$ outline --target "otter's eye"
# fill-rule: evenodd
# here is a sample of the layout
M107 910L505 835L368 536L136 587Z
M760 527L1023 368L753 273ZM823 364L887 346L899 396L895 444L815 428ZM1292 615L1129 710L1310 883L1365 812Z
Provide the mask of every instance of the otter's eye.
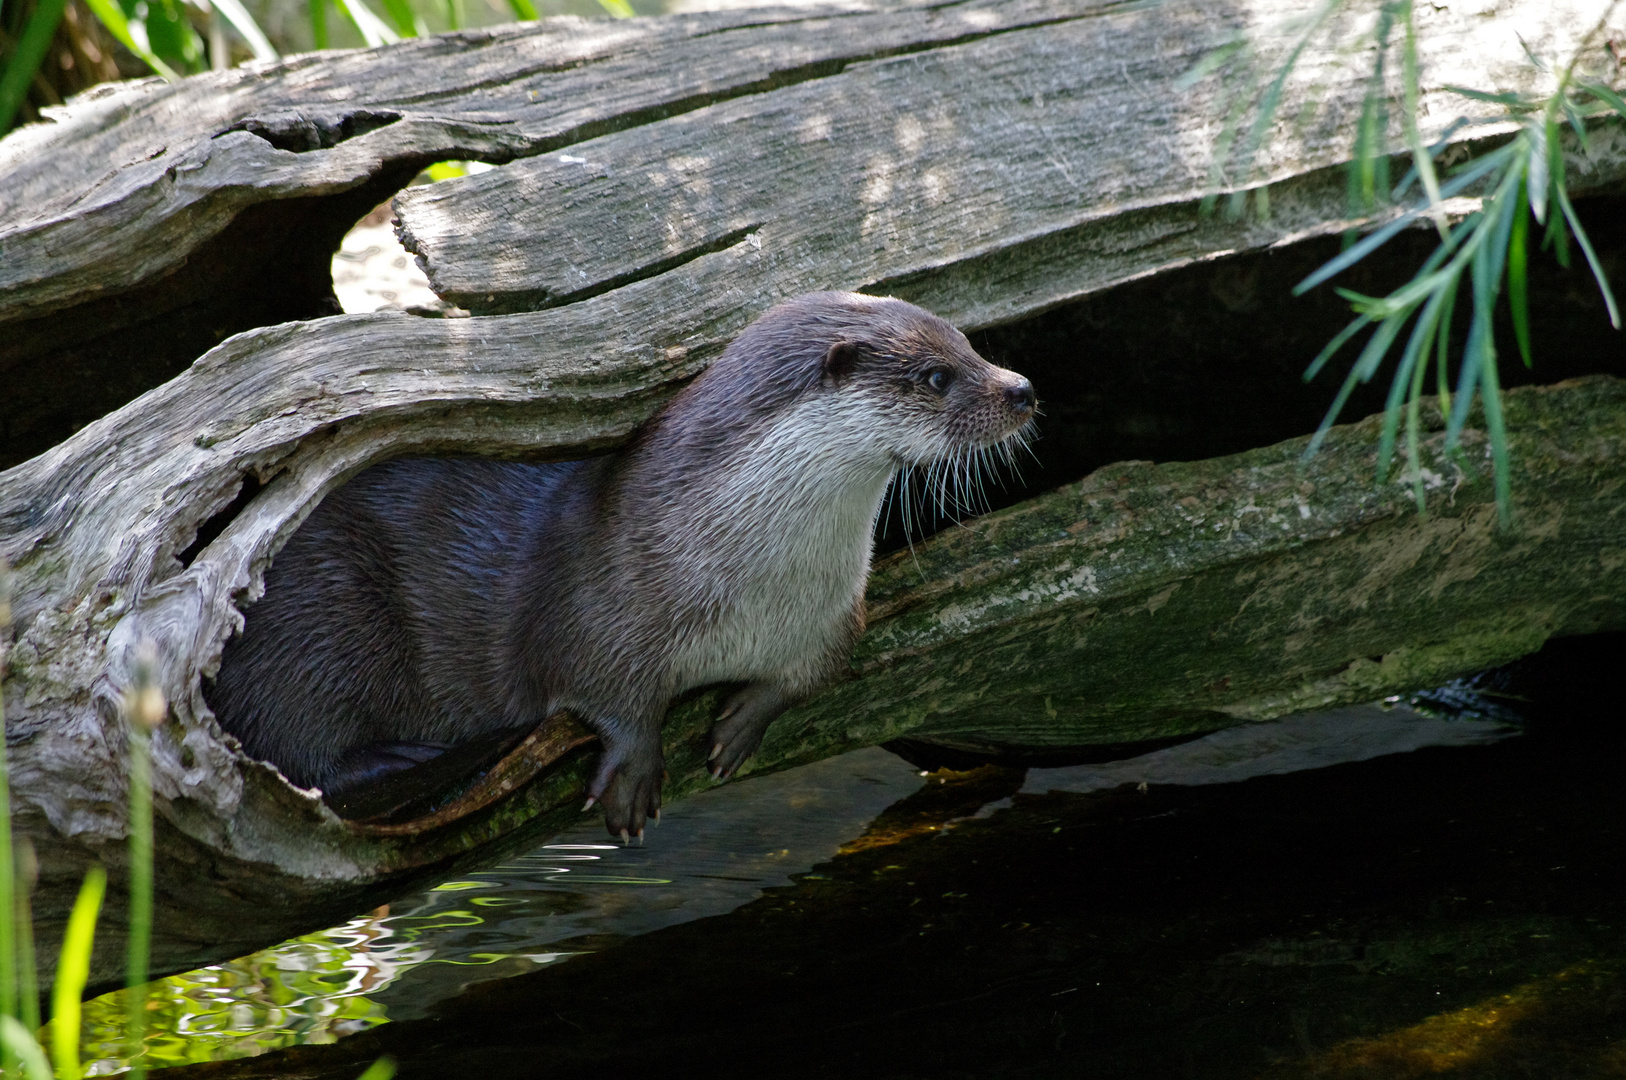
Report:
M931 371L928 375L926 381L933 390L940 394L945 393L953 380L953 373L947 369L939 368Z

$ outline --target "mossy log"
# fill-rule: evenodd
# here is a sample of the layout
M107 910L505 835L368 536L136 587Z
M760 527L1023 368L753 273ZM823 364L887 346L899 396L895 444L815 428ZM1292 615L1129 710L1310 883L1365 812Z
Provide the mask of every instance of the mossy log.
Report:
M1341 172L1366 75L1331 52L1306 56L1282 114L1320 100L1322 120L1271 140L1250 183L1273 184L1269 220L1202 216L1216 106L1212 90L1175 87L1222 26L1280 43L1279 8L1190 3L1147 10L1082 0L981 0L878 10L739 12L612 24L560 20L94 93L0 143L0 349L13 467L0 474L0 553L15 566L14 633L4 685L15 819L40 854L39 937L47 957L89 860L122 869L126 789L121 715L137 642L154 640L171 715L154 739L159 846L155 970L189 968L332 922L430 877L535 842L575 814L587 748L485 809L406 838L358 829L222 736L207 707L204 684L277 550L323 495L365 466L396 455L452 452L554 460L615 446L774 300L815 288L863 288L912 298L969 328L998 325L1171 267L1348 228ZM1510 395L1516 528L1497 532L1482 442L1470 431L1461 455L1428 445L1429 514L1419 517L1402 486L1376 486L1372 424L1340 428L1307 465L1294 443L1189 465L1124 464L931 539L878 565L852 678L778 723L752 768L776 768L907 735L961 748L1078 746L1168 736L1410 689L1528 652L1549 635L1621 626L1626 388L1606 378ZM400 197L401 228L442 295L475 313L468 319L335 315L325 261L354 218L436 158L485 158L501 168ZM1427 8L1423 39L1433 136L1461 109L1439 85L1536 86L1518 41L1562 53L1597 16L1587 5L1518 0L1491 19ZM667 726L671 798L705 784L699 742L711 699L682 703ZM1606 124L1569 157L1574 191L1607 190L1626 176L1626 133ZM123 957L115 888L92 982L116 981ZM1477 127L1463 155L1509 129Z

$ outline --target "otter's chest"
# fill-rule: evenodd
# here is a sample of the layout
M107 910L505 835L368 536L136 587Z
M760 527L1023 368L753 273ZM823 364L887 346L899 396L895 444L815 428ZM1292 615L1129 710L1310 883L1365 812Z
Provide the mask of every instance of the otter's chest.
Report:
M820 683L830 666L832 650L849 644L855 607L868 578L874 510L867 492L851 506L825 507L826 513L756 521L754 528L732 536L726 520L718 522L715 557L693 583L700 587L691 621L687 619L673 657L674 691L715 682L767 679L795 685Z

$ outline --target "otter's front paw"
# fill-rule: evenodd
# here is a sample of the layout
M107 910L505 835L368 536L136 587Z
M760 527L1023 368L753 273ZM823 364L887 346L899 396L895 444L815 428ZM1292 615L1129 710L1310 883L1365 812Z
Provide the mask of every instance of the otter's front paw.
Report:
M642 839L647 817L659 818L663 762L658 745L651 750L607 747L601 756L595 776L588 788L588 807L596 803L602 806L608 831L626 842L634 835Z
M710 770L714 779L721 780L731 775L757 750L769 724L793 702L780 689L769 683L753 683L744 687L731 698L711 731Z

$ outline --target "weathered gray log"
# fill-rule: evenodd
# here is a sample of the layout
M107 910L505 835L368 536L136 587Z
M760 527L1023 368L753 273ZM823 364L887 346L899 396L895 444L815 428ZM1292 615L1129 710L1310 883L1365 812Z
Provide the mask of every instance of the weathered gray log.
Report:
M119 702L137 640L158 641L173 717L154 739L162 857L156 969L192 966L322 924L437 872L532 841L572 813L581 759L497 807L407 841L360 834L219 734L201 689L272 556L323 494L367 464L406 452L568 457L617 443L771 301L812 288L869 286L917 299L969 327L1008 321L1160 269L1345 227L1337 123L1273 140L1262 167L1277 189L1269 222L1201 218L1212 96L1171 90L1219 25L1244 25L1270 41L1269 14L1199 6L1148 11L1031 0L818 16L735 14L618 25L559 23L113 91L70 106L57 128L25 129L0 144L5 219L0 304L7 372L42 371L90 313L115 313L85 332L119 330L117 298L195 297L184 262L229 267L231 228L256 208L373 191L436 157L532 158L401 201L403 222L443 292L490 315L446 321L387 314L295 322L234 335L180 373L0 478L0 553L15 564L17 636L4 685L17 820L41 849L41 942L49 947L87 859L122 865L124 778ZM877 572L873 629L855 658L856 677L779 725L756 766L773 768L910 733L961 746L1077 745L1196 730L1410 688L1528 651L1545 636L1618 624L1621 562L1607 523L1621 475L1622 393L1607 381L1513 398L1520 534L1496 539L1483 482L1456 489L1457 464L1428 458L1441 478L1426 523L1403 511L1404 492L1372 490L1371 430L1341 432L1301 476L1291 446L1193 466L1123 467L920 547L920 565L896 559ZM1510 25L1439 11L1423 40L1430 81L1521 87L1531 78ZM1570 168L1580 191L1626 176L1626 137L1604 126ZM673 796L700 784L701 701L668 726ZM1362 74L1328 54L1305 59L1335 121L1359 102ZM1557 50L1595 15L1533 4L1526 40ZM1536 549L1595 571L1569 594L1517 573ZM95 978L117 977L117 933L102 936ZM1156 649L1126 632L1140 613L1157 622ZM1498 572L1520 585L1494 598L1474 584ZM1438 585L1426 616L1417 612L1416 581ZM193 552L200 528L221 512L219 535ZM245 481L264 486L245 506L232 506Z

